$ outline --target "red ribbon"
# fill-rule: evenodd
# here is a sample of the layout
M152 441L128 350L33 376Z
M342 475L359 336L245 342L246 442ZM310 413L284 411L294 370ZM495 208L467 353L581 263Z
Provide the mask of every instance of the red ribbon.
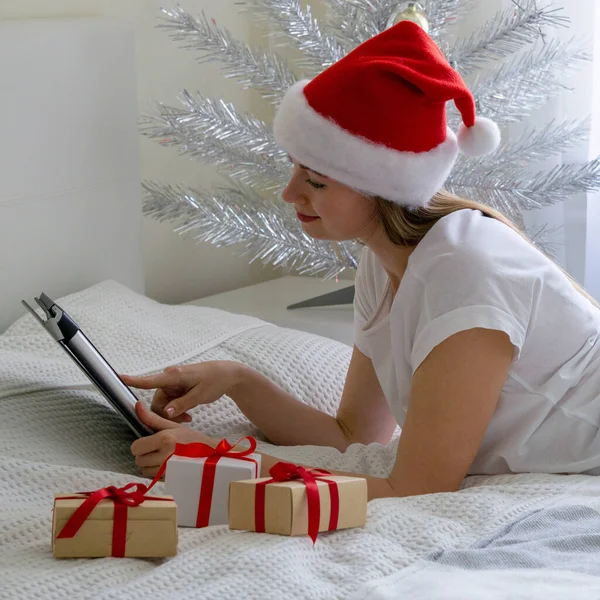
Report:
M221 440L215 448L203 443L176 444L175 450L164 462L157 473L157 477L161 476L166 469L167 462L173 456L179 456L193 458L206 458L202 476L196 523L196 527L207 527L209 522L217 463L222 457L226 457L253 462L255 466L256 477L259 477L257 460L247 457L256 450L256 440L250 436L245 436L232 445L225 439ZM244 440L248 440L250 444L249 449L236 451L232 449Z
M120 488L111 486L91 492L80 492L75 496L69 496L58 499L81 499L81 495L85 497L84 502L78 507L58 534L57 539L73 538L94 509L103 499L111 499L114 504L114 510L111 555L115 557L125 557L127 522L127 508L138 506L147 500L173 501L169 498L154 497L146 495L158 480L158 476L153 479L149 486L139 483L130 483Z
M266 486L271 483L302 479L307 488L308 518L308 533L314 545L318 535L320 520L320 502L317 479L327 483L330 494L331 511L328 531L337 530L339 515L339 491L336 482L324 478L323 475L332 475L329 471L321 469L310 469L287 462L278 462L269 469L271 479L257 483L255 497L255 532L265 532L265 504Z

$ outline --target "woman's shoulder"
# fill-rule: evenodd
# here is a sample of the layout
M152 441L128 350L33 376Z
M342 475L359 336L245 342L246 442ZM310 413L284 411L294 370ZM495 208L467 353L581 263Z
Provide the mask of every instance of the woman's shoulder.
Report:
M424 237L412 253L409 263L412 273L418 276L427 277L428 273L438 268L451 269L455 264L461 271L470 270L475 272L523 266L542 261L544 257L532 244L510 226L475 209L461 209L441 218Z
M518 232L498 219L485 215L480 210L472 209L462 209L451 213L440 219L425 237L430 236L430 243L458 250L469 249L476 249L484 252L494 249L494 245L499 243L501 247L510 242L526 246L531 245Z

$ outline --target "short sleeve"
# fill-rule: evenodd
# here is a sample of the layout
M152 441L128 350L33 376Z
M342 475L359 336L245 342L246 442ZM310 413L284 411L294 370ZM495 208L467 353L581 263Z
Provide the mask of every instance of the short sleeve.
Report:
M420 279L423 288L422 307L411 352L411 365L413 374L433 349L447 338L461 331L476 328L494 329L505 332L515 348L515 361L520 356L532 310L532 290L533 278L531 272L515 263L504 264L501 260L495 261L488 256L474 256L466 252L456 252L444 257Z

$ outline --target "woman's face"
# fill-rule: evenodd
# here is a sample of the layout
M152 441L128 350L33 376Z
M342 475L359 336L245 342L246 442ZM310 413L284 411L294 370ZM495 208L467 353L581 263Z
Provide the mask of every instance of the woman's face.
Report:
M282 194L283 201L293 204L304 231L315 239L342 241L355 239L368 240L377 228L378 222L375 210L375 200L323 175L311 170L292 159L293 167L292 177Z

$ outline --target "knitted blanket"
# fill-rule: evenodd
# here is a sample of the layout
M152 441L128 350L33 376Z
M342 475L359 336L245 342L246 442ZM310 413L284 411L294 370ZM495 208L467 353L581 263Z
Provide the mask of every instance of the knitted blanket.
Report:
M599 496L600 486L593 477L530 475L469 478L458 493L371 501L365 528L321 534L314 548L308 538L229 531L226 526L179 530L179 551L175 558L160 560L120 559L57 560L52 557L50 538L52 496L142 480L130 454L131 434L118 416L31 315L25 315L0 336L0 572L0 598L100 598L104 599L187 598L301 599L367 597L389 578L416 564L432 550L462 548L535 509L549 507L560 501ZM160 371L170 365L218 359L240 360L261 372L301 400L333 415L340 398L351 351L347 346L319 336L278 327L254 318L202 307L162 305L110 280L57 301L78 323L118 372L143 375ZM325 447L275 447L266 443L227 397L211 405L195 408L191 426L210 435L235 440L250 433L259 439L259 449L287 460L384 477L394 464L395 445L353 445L344 453ZM153 392L135 391L148 404Z

